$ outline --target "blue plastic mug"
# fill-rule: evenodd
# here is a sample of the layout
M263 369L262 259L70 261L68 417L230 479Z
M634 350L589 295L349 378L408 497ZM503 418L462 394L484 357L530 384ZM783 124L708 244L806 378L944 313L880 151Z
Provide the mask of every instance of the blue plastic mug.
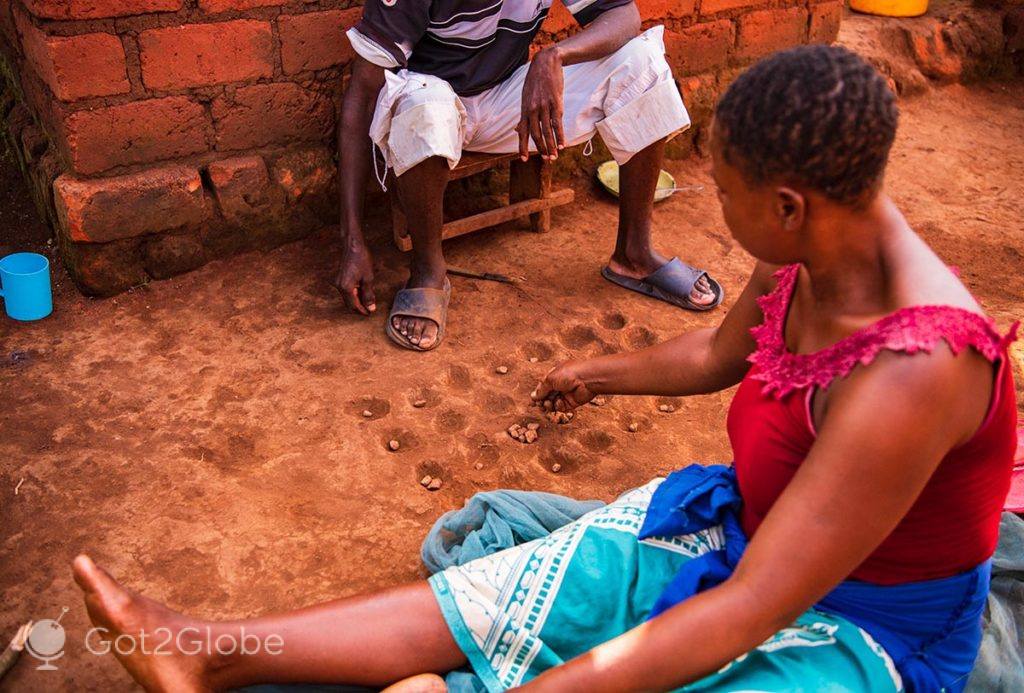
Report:
M0 259L0 297L3 301L7 315L15 320L24 321L38 320L47 316L52 312L52 299L48 259L40 254L24 252L12 254Z

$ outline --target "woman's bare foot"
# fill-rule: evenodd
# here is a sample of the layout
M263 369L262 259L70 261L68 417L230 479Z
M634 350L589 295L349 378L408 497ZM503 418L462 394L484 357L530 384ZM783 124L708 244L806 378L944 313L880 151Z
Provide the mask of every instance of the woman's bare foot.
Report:
M384 689L381 693L444 693L448 690L444 680L439 676L435 674L420 674L400 681Z
M123 588L106 572L85 555L79 555L73 565L75 580L84 593L84 600L91 622L100 631L102 639L112 643L111 650L135 681L148 691L195 692L213 690L206 679L211 659L197 640L204 632L203 624L189 619L152 600ZM185 654L179 647L186 643L189 651L196 650L198 654Z

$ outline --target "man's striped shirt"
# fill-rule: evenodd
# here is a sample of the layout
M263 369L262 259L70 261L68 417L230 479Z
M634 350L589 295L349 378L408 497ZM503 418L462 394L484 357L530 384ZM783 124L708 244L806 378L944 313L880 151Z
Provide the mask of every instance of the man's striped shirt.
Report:
M459 95L469 96L480 93L500 83L528 60L530 44L550 9L552 0L366 0L363 17L350 34L355 50L372 62L388 68L400 67L446 79ZM566 7L581 26L585 25L607 10L630 3L634 0L570 0Z

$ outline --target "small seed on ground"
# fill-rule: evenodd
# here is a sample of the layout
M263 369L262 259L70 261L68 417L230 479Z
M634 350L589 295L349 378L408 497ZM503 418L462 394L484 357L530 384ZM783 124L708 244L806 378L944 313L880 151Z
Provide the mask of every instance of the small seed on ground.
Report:
M496 368L496 372L503 375L508 373L510 369L506 366L502 365Z
M425 406L426 406L427 402L425 399L419 399L413 402L413 406L416 408L421 408Z
M535 422L531 422L527 424L527 430L536 431L540 428L540 424Z
M478 462L473 467L477 470L482 470L484 465L482 463Z
M638 423L633 422L628 425L628 428L629 432L634 433L638 431L639 427Z
M534 443L538 438L538 434L536 430L527 430L525 434L525 441L529 444Z
M369 418L373 416L373 413L369 410L365 410L362 412L362 416L366 418Z
M599 407L606 405L606 400L602 397L597 397L591 400L591 405Z
M670 404L662 404L658 406L658 410L665 413L671 413L675 411L675 407Z
M536 357L530 357L529 360L530 363L537 363L539 359Z
M438 490L442 487L443 481L439 478L434 478L429 482L428 487L427 485L428 490L434 491Z
M574 417L574 412L563 412L555 411L553 412L548 412L546 415L549 421L558 424L566 424L572 421Z
M551 468L551 472L557 473L561 470L562 466L558 463L554 463Z
M429 486L429 485L432 481L433 480L431 476L427 475L421 479L420 484L425 487Z
M397 451L400 447L400 442L395 439L391 439L388 444L388 448L392 451Z

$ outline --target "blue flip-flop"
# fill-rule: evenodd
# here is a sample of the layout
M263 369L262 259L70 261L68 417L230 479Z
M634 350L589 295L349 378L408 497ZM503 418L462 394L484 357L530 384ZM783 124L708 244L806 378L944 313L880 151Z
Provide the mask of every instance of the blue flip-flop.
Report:
M620 286L663 301L684 309L695 311L707 311L719 306L724 298L724 291L718 282L708 275L706 271L694 268L682 262L678 257L674 257L660 268L642 279L637 279L617 273L606 266L601 272L604 278ZM716 298L713 302L707 305L700 305L693 302L689 297L696 283L702 277L706 277Z

